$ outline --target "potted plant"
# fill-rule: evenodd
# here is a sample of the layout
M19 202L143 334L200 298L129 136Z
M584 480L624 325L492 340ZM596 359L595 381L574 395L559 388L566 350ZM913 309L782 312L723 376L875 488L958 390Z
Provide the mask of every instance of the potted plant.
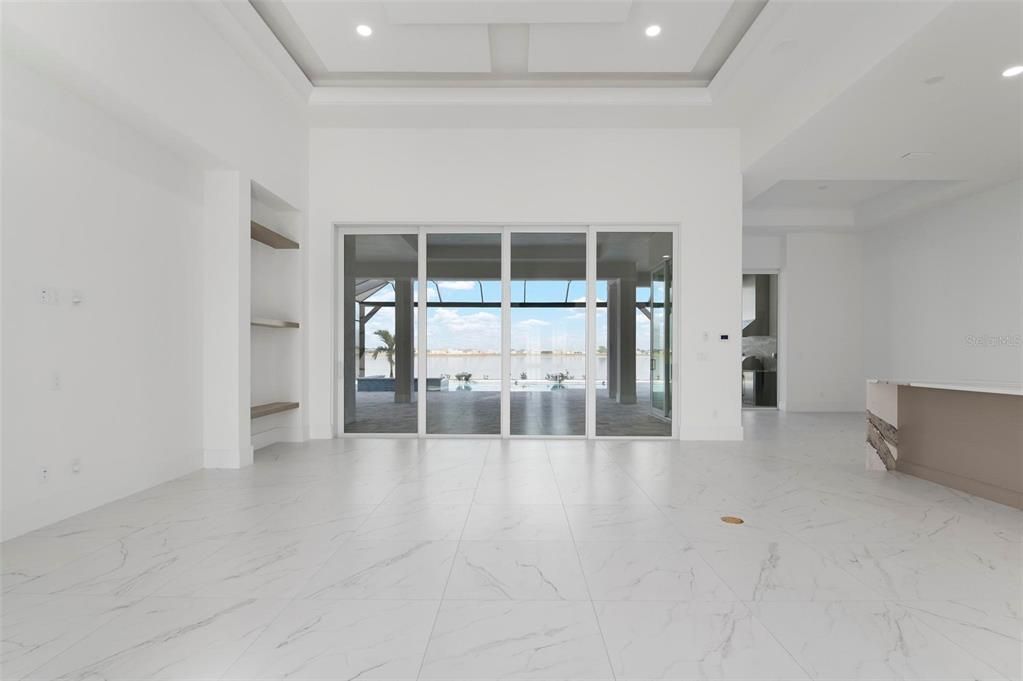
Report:
M547 380L554 383L551 390L558 389L564 389L564 381L572 378L571 375L564 371L554 373L545 375Z

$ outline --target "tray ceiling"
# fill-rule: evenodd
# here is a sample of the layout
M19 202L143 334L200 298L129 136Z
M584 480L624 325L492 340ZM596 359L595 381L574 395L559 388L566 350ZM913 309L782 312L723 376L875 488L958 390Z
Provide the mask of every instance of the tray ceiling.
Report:
M410 77L435 83L495 85L536 81L589 85L599 81L627 85L650 81L703 85L712 78L765 4L766 0L680 0L655 2L622 0L473 0L392 0L324 2L320 0L251 0L258 13L315 85L405 84ZM366 38L355 33L358 25L372 26L373 34ZM646 27L657 24L662 33L653 39L645 35Z

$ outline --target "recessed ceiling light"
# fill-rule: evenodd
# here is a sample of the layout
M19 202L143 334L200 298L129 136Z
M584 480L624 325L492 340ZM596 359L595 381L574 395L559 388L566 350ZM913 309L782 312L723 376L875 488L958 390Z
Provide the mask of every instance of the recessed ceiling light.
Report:
M1008 78L1016 77L1023 73L1023 65L1017 65L1010 67L1003 71L1002 76Z
M661 26L654 24L649 26L645 30L645 35L650 38L657 37L661 32Z
M373 31L372 26L361 24L356 27L357 34L363 37L368 37L372 35Z

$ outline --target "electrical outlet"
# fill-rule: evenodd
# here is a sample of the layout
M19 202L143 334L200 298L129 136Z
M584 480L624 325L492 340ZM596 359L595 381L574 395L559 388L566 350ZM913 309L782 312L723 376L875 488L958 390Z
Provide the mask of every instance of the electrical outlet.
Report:
M57 391L61 390L62 385L60 373L55 371L54 371L52 375L50 384L53 391Z
M49 472L48 468L44 466L40 468L39 473L39 478L41 483L47 482L49 476Z
M81 459L75 458L71 463L71 467L72 473L77 474L81 472Z

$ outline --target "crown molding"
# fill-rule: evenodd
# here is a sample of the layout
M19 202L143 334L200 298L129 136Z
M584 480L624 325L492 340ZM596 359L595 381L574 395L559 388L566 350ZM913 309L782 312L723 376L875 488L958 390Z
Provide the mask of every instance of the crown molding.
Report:
M282 45L250 3L220 0L215 2L203 2L195 3L196 8L221 34L249 66L285 91L289 97L304 106L313 90L313 85Z
M709 90L704 87L667 88L663 87L632 88L620 87L528 87L506 88L426 87L314 87L309 98L309 106L446 106L457 105L480 106L660 106L679 107L710 106L712 102Z

